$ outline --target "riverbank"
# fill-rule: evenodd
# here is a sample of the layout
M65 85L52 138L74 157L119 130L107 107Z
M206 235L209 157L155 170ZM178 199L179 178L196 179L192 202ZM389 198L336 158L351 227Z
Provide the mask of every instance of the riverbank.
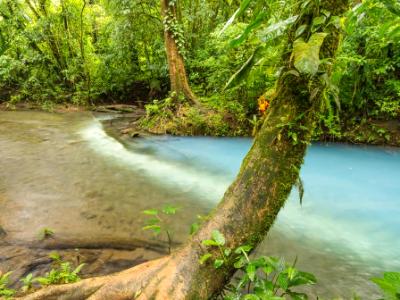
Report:
M159 135L168 134L176 136L226 136L249 137L254 134L261 119L249 120L237 120L233 115L211 110L201 112L196 109L181 108L176 114L149 115L143 105L109 104L89 107L66 104L57 104L48 109L28 102L23 102L13 106L0 102L0 111L22 111L26 110L41 111L48 111L56 113L77 112L87 111L97 113L106 113L118 115L113 121L114 126L105 126L112 132L115 137L120 137L124 139L129 137L133 138L142 135ZM317 129L313 141L346 143L360 145L371 145L400 147L400 120L378 120L371 119L363 122L342 125L341 129L333 134L322 128Z

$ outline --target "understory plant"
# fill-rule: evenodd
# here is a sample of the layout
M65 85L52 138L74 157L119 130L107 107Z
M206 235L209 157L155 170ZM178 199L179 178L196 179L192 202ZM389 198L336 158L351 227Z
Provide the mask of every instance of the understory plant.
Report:
M76 282L80 280L79 274L84 266L86 264L81 264L75 268L72 267L71 263L63 261L58 253L53 252L49 256L53 261L52 265L52 269L43 276L41 277L34 277L32 273L30 273L26 276L20 280L22 284L21 290L22 294L26 294L31 292L38 288L56 284L65 284L72 283ZM12 299L16 295L18 291L9 287L10 282L9 278L12 272L2 274L0 270L0 299Z
M53 253L49 255L53 262L53 268L47 273L42 277L37 278L32 280L38 282L41 286L46 286L54 284L63 284L72 283L76 282L80 280L79 274L82 269L86 264L81 264L75 268L71 267L71 263L62 261L61 256L57 253ZM29 283L29 281L26 282Z
M378 285L382 291L384 296L383 300L399 300L400 298L400 272L386 272L383 274L383 278L373 278L372 281Z
M17 292L14 290L9 288L8 286L9 282L9 278L12 273L13 272L8 272L4 274L1 273L1 270L0 273L0 299L9 299Z
M157 236L164 232L167 239L169 253L171 253L172 244L173 242L173 234L170 225L171 221L171 217L175 215L179 209L178 207L171 205L166 205L160 209L151 209L142 211L144 214L150 217L150 218L146 220L146 225L141 229L145 230L149 230L153 232Z
M203 108L199 108L191 105L178 97L169 97L162 100L154 100L153 103L146 105L146 116L141 119L139 126L153 133L160 134L167 134L191 136L200 135L223 136L238 136L249 135L251 126L250 121L247 117L243 106L237 103L232 103L228 106L221 103L216 104L213 98L204 99Z
M225 300L265 300L263 299L273 300L286 299L285 297L296 300L308 299L307 294L295 291L294 288L301 286L315 284L317 280L313 274L301 271L295 268L296 261L291 265L287 264L281 259L274 257L263 256L255 258L251 258L249 254L252 249L251 245L244 245L235 249L231 249L225 245L225 238L221 232L215 229L212 233L211 239L202 241L202 244L207 247L207 251L199 260L200 264L205 264L211 260L215 268L221 268L229 261L234 263L234 267L237 271L238 277L231 283L227 285L222 293L219 297Z

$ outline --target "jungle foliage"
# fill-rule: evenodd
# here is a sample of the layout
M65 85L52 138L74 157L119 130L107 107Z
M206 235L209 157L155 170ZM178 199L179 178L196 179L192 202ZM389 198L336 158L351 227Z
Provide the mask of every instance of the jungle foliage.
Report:
M159 3L146 0L58 0L0 0L0 101L6 101L11 105L23 101L30 101L50 110L56 103L69 103L77 105L95 105L103 102L148 103L148 116L143 124L160 132L193 134L236 135L249 134L256 129L263 114L259 104L273 100L275 82L282 70L280 58L286 44L286 29L298 19L296 12L297 0L237 1L201 1L169 1L175 16L161 16ZM398 119L400 112L400 3L396 0L355 0L346 18L333 18L323 15L312 24L311 32L315 32L322 26L340 26L344 33L337 60L321 62L334 66L333 75L324 94L326 110L321 116L318 135L339 138L351 130L368 125L378 138L389 141L390 133L380 127L379 123ZM164 41L164 30L170 31L184 60L191 87L207 110L200 110L187 101L168 95L170 81ZM304 53L304 57L313 58L312 53ZM294 47L300 49L304 44L297 43ZM303 62L294 58L297 66ZM303 1L305 6L310 2L318 0ZM316 57L313 65L320 60Z

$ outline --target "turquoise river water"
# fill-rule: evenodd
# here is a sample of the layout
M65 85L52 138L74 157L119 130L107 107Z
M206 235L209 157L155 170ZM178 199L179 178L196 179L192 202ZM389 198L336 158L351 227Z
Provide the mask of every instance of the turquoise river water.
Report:
M30 233L18 231L18 218L23 218L24 222L32 221L32 227L47 225L69 235L82 234L82 223L89 236L101 235L118 236L124 238L153 239L140 231L144 218L140 213L143 209L156 207L166 203L175 203L182 207L182 217L175 218L174 225L177 240L184 242L190 224L197 214L206 213L215 206L235 176L240 166L241 161L251 146L251 139L243 138L175 137L165 136L119 141L106 133L99 119L87 115L50 117L43 113L4 114L0 115L0 122L16 130L26 130L21 124L29 127L29 138L35 137L32 130L48 131L46 137L39 141L14 140L5 130L0 131L0 161L5 169L0 170L0 191L10 199L27 197L40 202L43 197L26 195L36 195L41 188L47 188L45 201L51 199L58 211L53 220L30 217L28 210L19 212L8 220L3 218L4 225L8 222L10 232L16 232L16 239L28 239ZM338 296L348 299L355 293L366 299L376 299L379 295L375 286L370 281L371 277L378 276L384 271L400 271L400 150L393 148L358 146L338 144L313 144L309 148L301 174L305 188L303 204L299 203L298 192L294 190L269 235L257 250L257 254L280 255L290 262L298 256L298 267L315 274L320 282L310 290L328 300ZM60 187L49 193L54 185L44 186L39 179L30 177L29 168L34 168L36 173L42 168L53 175L45 177L47 181L56 180ZM12 149L18 155L26 154L30 162L20 162L19 167L24 167L23 174L19 175L17 165L9 163ZM70 212L77 225L64 226L62 217ZM50 151L43 156L44 147L53 147L57 154ZM47 160L53 167L39 163ZM27 143L33 145L26 150ZM95 213L87 218L88 212Z

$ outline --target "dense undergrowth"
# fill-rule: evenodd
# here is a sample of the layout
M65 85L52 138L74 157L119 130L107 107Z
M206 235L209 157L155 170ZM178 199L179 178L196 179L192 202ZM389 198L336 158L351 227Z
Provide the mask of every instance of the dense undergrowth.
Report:
M250 3L250 11L261 11L258 15L244 13L237 21L222 28L239 4L233 0L227 5L217 1L180 1L178 8L179 23L175 25L176 38L183 52L190 84L201 100L203 108L194 107L178 97L168 97L169 81L163 34L163 25L158 6L149 1L105 0L20 1L6 0L0 2L0 102L7 102L9 109L26 100L46 110L52 110L58 103L88 106L110 103L147 104L147 118L140 124L154 132L191 135L214 135L225 136L252 135L263 117L259 110L258 99L264 97L271 102L276 80L281 70L280 58L286 50L286 29L297 20L294 10L296 1L272 1ZM321 115L315 139L399 145L400 87L400 5L394 0L367 0L359 4L356 0L346 18L335 19L335 24L324 24L324 20L319 20L312 26L343 26L343 38L336 61L322 61L335 69L324 94L326 111Z

